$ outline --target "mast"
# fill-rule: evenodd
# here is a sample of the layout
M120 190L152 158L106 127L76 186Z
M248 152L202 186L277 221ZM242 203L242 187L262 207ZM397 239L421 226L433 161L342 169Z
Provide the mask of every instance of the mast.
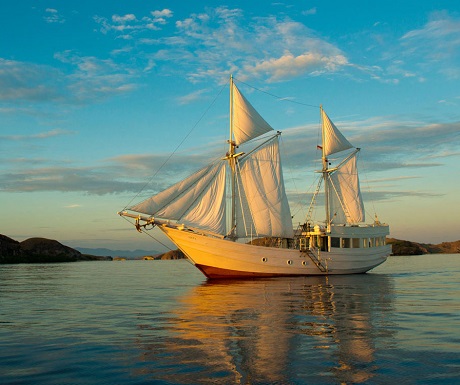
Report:
M326 153L325 142L324 117L323 119L323 108L320 104L321 127L322 137L322 172L324 181L325 199L326 224L328 228L330 224L330 218L329 197L329 182L328 177L329 179L328 161Z
M230 75L230 135L228 143L229 143L229 150L227 158L228 158L231 171L231 225L229 237L233 240L235 238L236 220L236 207L235 209L236 202L236 195L235 191L236 187L236 163L235 150L236 144L233 140L233 77L234 76Z

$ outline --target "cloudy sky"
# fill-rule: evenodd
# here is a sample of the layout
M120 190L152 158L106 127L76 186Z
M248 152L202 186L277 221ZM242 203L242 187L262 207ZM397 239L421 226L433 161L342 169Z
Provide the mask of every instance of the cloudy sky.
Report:
M260 1L233 1L231 6L218 1L197 2L185 1L37 1L26 0L3 5L0 20L4 30L0 46L0 233L21 241L34 236L56 239L72 247L92 247L162 249L152 238L139 234L115 213L151 191L158 190L225 151L228 132L228 78L233 73L241 90L274 128L283 131L282 146L288 191L296 221L303 221L313 187L320 104L355 146L362 148L360 157L361 181L370 218L376 210L380 220L389 223L392 237L433 243L460 240L460 5L453 1L314 1L266 2L262 8Z

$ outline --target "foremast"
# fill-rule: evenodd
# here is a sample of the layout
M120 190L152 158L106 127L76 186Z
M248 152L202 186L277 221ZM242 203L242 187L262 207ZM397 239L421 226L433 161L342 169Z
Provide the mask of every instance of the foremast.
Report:
M323 174L312 200L307 218L307 222L311 219L310 215L319 192L321 183L324 182L325 209L325 220L326 230L330 232L330 227L333 222L337 224L352 224L360 222L364 219L364 215L356 212L361 212L363 209L355 161L360 148L355 148L343 135L329 118L321 105L320 110L321 140L321 146L318 146L322 153L322 166L321 170L316 172ZM336 165L331 167L329 156L350 149L354 150L347 155Z
M229 149L226 158L228 160L231 173L230 179L231 181L231 221L230 230L228 234L228 238L233 240L237 239L235 230L237 225L236 220L236 166L238 157L244 153L236 153L236 148L238 147L234 139L233 126L233 111L234 107L233 100L233 90L234 86L233 81L233 77L234 76L230 75L230 103L229 110L230 114L229 125L229 131L230 129L228 144L229 142Z

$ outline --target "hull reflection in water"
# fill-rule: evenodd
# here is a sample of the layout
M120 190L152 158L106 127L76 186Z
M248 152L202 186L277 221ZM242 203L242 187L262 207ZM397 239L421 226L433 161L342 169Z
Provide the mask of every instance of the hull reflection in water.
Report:
M359 383L374 379L378 368L374 356L376 344L390 344L393 336L384 315L392 306L393 293L391 280L386 276L369 274L361 276L352 276L281 278L259 280L207 282L195 288L187 295L178 299L178 307L175 312L167 315L167 334L158 339L158 328L151 341L147 336L139 340L144 353L143 360L150 360L161 367L170 369L159 374L158 367L152 370L152 376L176 383L270 383L293 383L314 381L324 383L334 382ZM144 324L141 328L153 330Z

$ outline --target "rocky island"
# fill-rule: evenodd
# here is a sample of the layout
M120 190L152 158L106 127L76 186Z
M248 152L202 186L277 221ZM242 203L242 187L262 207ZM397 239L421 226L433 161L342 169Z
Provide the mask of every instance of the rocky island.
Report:
M32 238L19 242L8 237L0 234L0 264L29 263L43 263L66 262L86 261L97 260L112 260L112 257L102 257L83 254L76 250L67 246L63 245L57 241L44 238Z
M439 254L453 254L460 253L460 240L452 242L443 242L439 244L431 244L419 243L391 238L387 238L387 243L392 245L392 255L398 256L407 255Z

